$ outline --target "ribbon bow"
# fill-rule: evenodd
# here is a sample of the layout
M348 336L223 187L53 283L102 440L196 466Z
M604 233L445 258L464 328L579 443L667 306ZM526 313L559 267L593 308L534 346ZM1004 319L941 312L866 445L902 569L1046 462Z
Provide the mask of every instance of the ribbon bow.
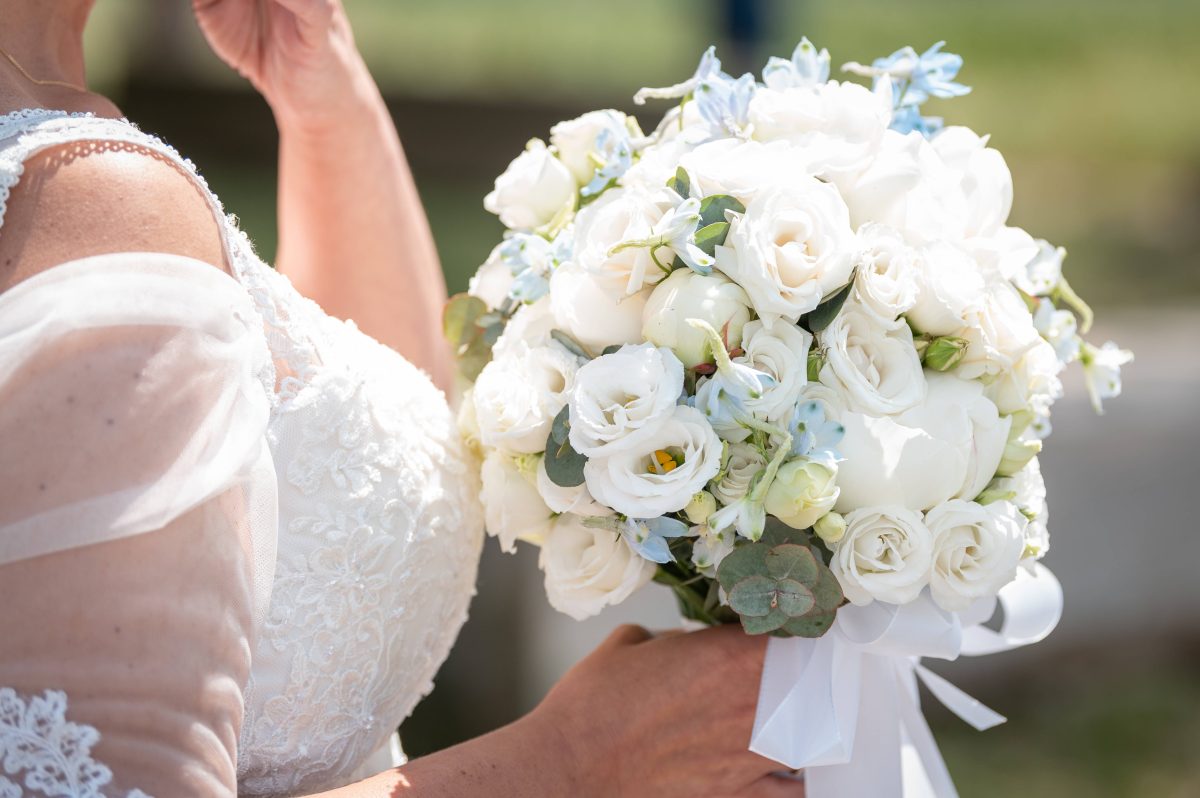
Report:
M821 639L773 638L768 645L750 749L794 769L805 768L807 798L958 798L953 782L919 706L918 679L951 711L982 732L1006 719L920 664L921 657L952 660L961 655L979 656L1017 648L1043 639L1056 626L1062 611L1062 588L1051 572L1038 563L1031 574L1024 570L993 599L978 602L964 613L949 613L937 607L927 592L909 605L876 604L841 607L834 627ZM982 626L995 612L997 599L1005 614L999 632Z

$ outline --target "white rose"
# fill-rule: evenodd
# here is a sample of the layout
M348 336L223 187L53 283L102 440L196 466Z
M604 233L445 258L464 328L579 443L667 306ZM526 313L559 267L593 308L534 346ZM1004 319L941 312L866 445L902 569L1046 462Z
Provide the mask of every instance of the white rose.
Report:
M994 476L1007 444L1011 418L1001 416L979 382L964 380L953 375L929 372L925 375L928 388L925 400L913 408L896 416L875 417L855 412L842 413L840 420L846 432L837 449L842 455L838 483L842 491L835 509L842 513L879 504L894 504L922 512L953 498L974 499Z
M636 187L652 191L662 189L676 174L682 157L696 146L684 138L676 136L670 137L660 136L655 143L642 149L633 165L625 173L620 180L621 186ZM672 132L676 129L670 128Z
M688 323L688 319L702 319L719 332L724 331L727 344L731 349L741 345L744 326L750 317L749 300L742 288L718 273L704 276L687 269L678 269L655 287L644 307L642 333L645 339L673 351L686 368L692 368L701 363L712 361L713 355L705 334Z
M616 110L607 109L588 112L577 118L557 123L550 129L550 143L559 157L579 185L585 185L593 178L596 168L593 158L598 154L597 139L606 129L613 137L628 138L630 118Z
M716 249L717 267L745 289L759 316L781 316L792 322L817 307L824 298L849 281L854 264L856 241L845 205L835 187L811 177L803 177L788 184L759 191L746 207L746 212L733 220L724 245Z
M1011 174L1003 157L997 150L987 147L987 137L981 137L968 128L960 126L951 126L943 129L931 139L933 148L949 168L958 175L962 193L966 206L964 237L985 236L995 233L1005 224L1012 206L1013 190Z
M647 239L651 234L653 225L662 218L664 211L655 202L650 194L639 189L618 189L611 189L581 211L576 218L574 232L575 262L602 282L617 296L637 294L646 286L660 282L666 275L655 263L649 247L627 247L613 253L613 248L622 241Z
M784 140L793 145L806 160L812 174L829 175L860 171L866 167L880 143L891 118L891 108L877 95L859 84L831 81L811 86L782 89L760 88L751 100L749 110L754 138L761 141Z
M596 358L579 369L570 398L570 443L575 450L591 458L637 447L653 435L672 416L683 389L683 366L669 350L647 344L627 345L616 352Z
M728 455L721 478L712 486L712 494L725 505L733 504L745 496L755 475L765 468L766 461L759 449L749 443L739 442L728 446Z
M517 539L540 545L550 530L553 514L543 501L531 477L526 475L520 465L527 465L533 458L514 459L497 451L491 451L484 460L481 471L481 500L484 506L486 527L489 534L498 537L502 550L513 553Z
M913 343L912 331L903 321L885 322L853 302L847 302L835 319L818 337L827 360L820 376L822 382L840 391L848 405L854 409L873 414L890 414L901 413L919 403L925 397L925 382L919 357Z
M701 412L691 407L677 406L670 417L637 445L611 455L588 459L584 469L588 489L596 500L631 518L652 518L681 509L719 472L721 465L722 443Z
M595 501L584 484L572 487L559 486L551 480L546 470L544 458L540 458L536 475L536 485L538 492L549 509L555 513L572 513L579 516L612 516L612 511Z
M643 311L650 292L646 289L634 295L624 296L600 275L590 272L573 262L567 262L555 270L550 281L550 305L558 327L582 344L597 353L610 345L640 342Z
M577 186L568 168L548 150L544 142L534 139L527 146L525 151L511 162L503 174L496 179L494 189L484 199L484 209L499 216L502 223L511 229L528 230L545 226L561 214L568 213L575 201Z
M481 440L487 446L515 453L534 453L543 451L554 417L566 403L579 366L579 359L558 345L534 348L521 344L511 355L490 361L481 372L473 388L472 397Z
M595 615L607 606L619 604L652 579L656 568L655 564L638 556L617 533L609 529L591 528L584 525L579 517L569 514L557 518L540 552L539 564L545 575L545 589L551 606L579 621Z
M985 292L985 284L974 261L960 248L942 241L918 249L915 272L918 288L916 302L906 314L907 319L922 333L934 336L955 335L970 323L971 315L981 309Z
M765 321L757 320L744 325L741 345L745 353L733 360L767 374L776 381L757 396L745 400L745 408L757 417L785 424L790 419L802 391L807 382L807 356L812 343L812 335L799 327L779 319Z
M972 238L960 242L960 246L968 253L975 262L980 273L986 281L1017 281L1019 286L1021 275L1025 273L1027 265L1038 253L1038 244L1024 229L1013 227L1002 227L992 235Z
M498 308L508 296L514 277L510 268L500 256L501 244L494 248L488 258L470 279L467 293L480 299L491 309Z
M916 302L918 288L916 280L917 256L914 250L906 244L899 232L885 225L870 223L859 230L860 252L855 277L855 293L862 306L885 321L893 321L911 309Z
M766 511L795 529L808 529L832 509L840 492L835 483L838 471L836 466L804 458L799 458L785 463L779 470L767 491L764 504Z
M925 522L933 536L933 565L930 583L932 597L939 606L951 613L967 610L975 600L994 596L999 589L1014 579L1024 546L1022 527L1017 507L1005 501L994 502L986 506L964 500L952 500L936 507L925 516Z
M520 306L515 312L493 346L492 353L493 360L516 355L528 348L538 348L550 346L553 340L551 334L556 326L549 297L542 297L533 303Z
M985 289L980 308L969 316L969 326L958 334L967 340L968 344L963 356L956 368L959 375L967 379L984 379L989 381L1002 372L1012 369L1029 350L1042 340L1034 324L1029 310L1015 289L1008 282L994 282Z
M807 164L800 151L781 141L766 143L729 138L723 138L699 146L682 156L679 163L687 172L692 182L693 195L702 196L723 194L732 195L747 204L764 188L784 186L810 179Z
M933 551L932 535L919 514L900 506L878 506L856 510L845 517L847 526L844 535L835 546L830 567L839 582L846 597L851 603L861 606L876 600L893 604L904 604L915 600L929 581Z
M1011 368L1001 372L986 385L985 393L1002 413L1009 414L1030 408L1039 415L1048 415L1052 403L1062 396L1063 390L1059 375L1064 367L1052 345L1039 338Z

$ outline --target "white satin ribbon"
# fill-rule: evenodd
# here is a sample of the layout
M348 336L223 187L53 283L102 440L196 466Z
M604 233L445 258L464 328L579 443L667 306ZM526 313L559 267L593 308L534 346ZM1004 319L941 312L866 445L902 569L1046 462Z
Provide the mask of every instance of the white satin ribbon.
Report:
M1062 588L1049 570L1038 564L1032 574L1024 571L997 595L1005 617L998 632L981 625L995 613L996 600L981 601L963 613L949 613L939 608L926 593L908 605L842 606L834 627L821 639L773 638L768 645L750 749L790 768L805 768L807 798L958 798L953 782L919 706L918 679L951 711L980 731L1002 723L1006 719L920 664L921 657L952 660L961 655L978 656L1009 650L1041 640L1053 630L1062 613Z

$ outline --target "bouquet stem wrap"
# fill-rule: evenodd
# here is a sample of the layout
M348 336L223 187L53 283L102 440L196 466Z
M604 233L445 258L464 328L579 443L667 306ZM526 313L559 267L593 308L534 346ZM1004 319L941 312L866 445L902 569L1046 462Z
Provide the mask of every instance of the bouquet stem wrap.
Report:
M958 798L954 784L919 706L918 679L954 713L980 731L1005 722L1005 718L919 664L922 657L950 660L999 652L1038 642L1053 630L1062 613L1062 588L1049 570L1039 564L1002 589L996 599L980 602L965 613L949 613L939 608L925 592L917 601L901 606L879 603L841 608L831 632L820 638L775 638L769 641L750 749L790 767L805 769L808 798ZM997 599L1003 609L1003 624L998 632L982 625L994 612Z

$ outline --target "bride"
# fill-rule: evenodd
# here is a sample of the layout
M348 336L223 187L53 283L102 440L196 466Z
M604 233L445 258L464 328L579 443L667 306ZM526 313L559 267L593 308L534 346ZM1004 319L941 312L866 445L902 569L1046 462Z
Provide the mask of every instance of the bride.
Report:
M623 627L567 675L532 714L479 739L406 763L388 738L424 694L465 618L482 543L476 484L442 392L450 372L437 328L444 288L432 241L397 137L336 0L194 0L196 16L212 47L266 96L281 130L278 272L263 264L187 159L125 120L111 102L85 89L81 37L93 0L0 0L0 589L0 798L19 796L479 796L797 795L797 783L769 776L774 764L747 751L763 643L730 629L655 637L636 627Z

